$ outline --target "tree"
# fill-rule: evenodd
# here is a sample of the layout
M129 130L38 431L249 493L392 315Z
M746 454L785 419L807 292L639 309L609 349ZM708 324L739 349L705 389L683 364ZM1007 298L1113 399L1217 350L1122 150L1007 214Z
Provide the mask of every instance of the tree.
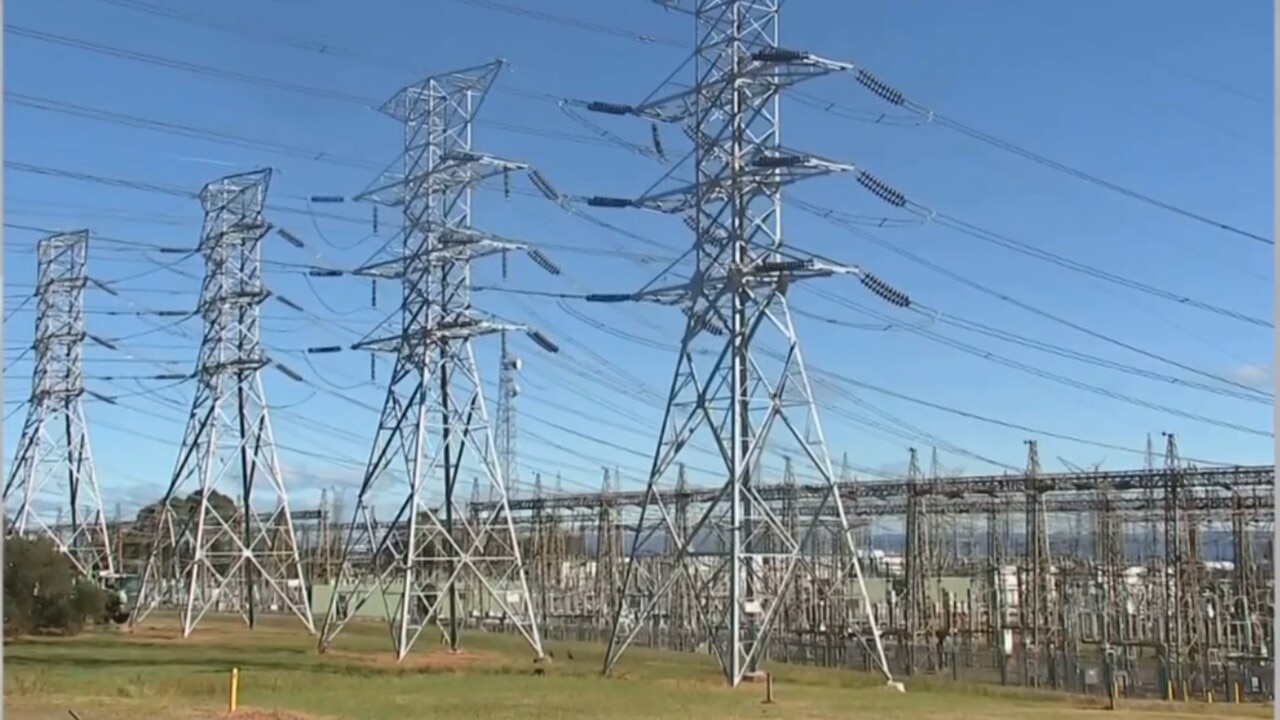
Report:
M161 520L165 511L164 500L158 500L140 509L130 529L118 540L124 572L142 573L153 546L155 532L168 532ZM172 513L173 530L179 537L179 549L165 548L167 555L158 559L162 567L179 567L190 562L191 533L199 504L199 492L195 491L185 497L175 497L168 502ZM234 499L216 491L210 493L206 523L217 522L213 519L214 513L233 525L238 533L243 519ZM215 553L228 553L233 545L224 537L210 549ZM229 566L232 561L227 559L220 562ZM178 557L169 557L175 553Z
M79 576L71 560L48 538L28 538L13 536L4 540L4 632L6 637L27 634L78 634L89 622L102 622L107 616L107 596L92 580Z

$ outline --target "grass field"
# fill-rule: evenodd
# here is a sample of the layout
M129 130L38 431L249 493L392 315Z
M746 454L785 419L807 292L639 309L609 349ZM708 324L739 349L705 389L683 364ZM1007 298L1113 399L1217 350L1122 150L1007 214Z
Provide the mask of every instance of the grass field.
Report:
M10 642L4 648L5 713L11 720L67 720L71 709L83 720L172 719L225 717L230 667L240 668L239 718L245 720L325 718L428 718L481 720L571 718L726 720L752 718L927 718L937 720L1034 717L1041 720L1100 718L1215 718L1272 717L1271 706L1125 704L1118 713L1099 712L1100 702L998 688L955 686L945 682L908 678L906 695L885 690L876 678L853 672L774 665L777 703L765 706L760 684L726 689L710 659L635 649L628 652L614 678L600 677L601 647L554 643L555 658L545 676L534 676L531 655L512 637L479 633L464 637L465 651L450 656L433 637L425 638L405 663L395 664L383 625L352 628L324 657L315 652L314 640L293 627L274 623L251 632L233 621L208 621L188 640L177 639L176 622L160 621L132 632L105 632L67 639L41 639Z

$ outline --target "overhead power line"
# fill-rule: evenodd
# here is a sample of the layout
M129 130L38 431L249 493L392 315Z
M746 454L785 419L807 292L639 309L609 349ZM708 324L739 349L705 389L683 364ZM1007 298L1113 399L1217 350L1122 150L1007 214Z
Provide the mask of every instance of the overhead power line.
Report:
M883 100L912 111L923 119L1041 165L1138 201L1261 243L1273 245L1273 240L1129 188L1037 153L919 105L868 71L859 69L855 75L861 85ZM102 2L217 30L250 34L273 43L330 56L340 57L375 67L414 71L407 63L325 43L300 40L219 19L198 17L138 0L97 0ZM490 0L452 0L468 5L552 23L558 26L675 47L689 48L689 44L674 39L636 33L632 30L541 11L535 11ZM28 37L142 61L153 61L159 64L177 63L192 71L220 73L216 68L208 68L105 46L12 26L6 29ZM864 112L799 91L798 97L806 104L827 113L837 112L849 119L867 119ZM634 150L632 144L600 137L557 135L557 138ZM532 91L508 88L503 91L534 99L559 101L554 95ZM551 131L509 125L501 129L547 136Z
M15 170L60 176L83 181L94 182L114 186L182 197L191 197L195 194L177 187L159 185L154 183L118 178L112 178L65 170L32 165L7 160L6 166ZM1082 383L1060 375L1039 371L1034 374L1096 394L1101 394L1124 402L1178 415L1201 422L1218 425L1221 421L1194 414L1186 414L1177 409L1126 396L1120 396L1088 384ZM953 340L926 333L926 337L935 337L952 347L1003 364L1010 362L993 354ZM624 339L641 342L652 347L658 347L650 341L622 334L615 329L596 324L596 328ZM824 208L815 210L816 206L809 206L802 209L817 211L834 222L840 215ZM1257 389L1235 383L1231 383L1245 393L1262 397ZM1230 423L1226 423L1229 428L1252 433L1257 431ZM586 317L562 306L564 310L581 321L586 321ZM289 208L275 208L281 210L298 213L305 211ZM337 219L361 222L339 216L332 216ZM1187 368L1167 359L1165 361L1185 369ZM154 310L131 314L154 314ZM1014 363L1020 368L1027 369L1026 364ZM1230 382L1212 375L1206 375L1224 382ZM190 314L184 314L184 318L190 318ZM803 201L788 201L793 204ZM1131 347L1126 343L1123 347Z
M791 201L790 205L821 218L888 251L898 255L983 293L1043 318L1155 361L1249 392L1257 392L1255 388L1185 364L1089 328L1012 297L991 287L934 263L919 255L887 241L861 228L840 219L840 213L832 209L800 201Z
M117 123L160 132L168 132L221 142L265 149L289 155L356 167L373 168L371 164L348 163L329 156L320 151L281 145L215 131L167 123L10 92L5 97L17 103L57 112L65 112L100 121ZM1019 241L955 220L959 227L947 226L1000 246L1037 257L1066 268L1097 276L1107 276L1119 284L1136 285L1137 289L1180 303L1205 304L1122 278L1069 260ZM1231 392L1260 397L1266 396L1252 387ZM611 231L622 232L633 239L644 239L607 224L597 222ZM1062 349L1045 348L1043 343L1032 341L1041 349L1061 355ZM1115 366L1109 361L1093 358L1086 361L1105 366ZM1170 378L1159 379L1191 386L1196 384ZM531 191L514 188L513 192L526 195L537 195ZM621 255L621 249L600 251L606 254ZM1011 341L1026 344L1026 339L1013 335ZM1123 371L1144 374L1137 369L1125 367ZM99 243L111 240L98 235ZM949 316L944 322L956 321L955 316ZM1200 385L1200 389L1217 390L1209 386ZM849 219L848 215L840 212L840 218ZM819 291L821 295L832 298L827 292ZM1081 355L1075 351L1069 351L1077 358Z
M284 91L315 98L375 109L380 105L376 99L337 91L184 61L37 30L9 23L4 30L16 36L154 66L168 68L242 84ZM514 133L614 148L615 143L596 137L497 121L489 121L479 124Z
M924 120L984 143L990 146L1126 197L1245 238L1269 245L1275 244L1272 239L1242 229L1232 224L1211 218L1174 203L1167 202L1038 153L913 102L902 92L884 82L864 69L855 75L860 84L875 95L897 106L914 111ZM565 27L618 37L634 37L634 32L616 26L583 22L569 16L529 11L514 5L488 0L451 0L458 3L513 15L524 16ZM801 91L795 94L820 109L858 112L853 109ZM692 49L692 44L672 38L660 38L652 36L654 42L673 47ZM1199 82L1215 82L1209 79L1197 77Z

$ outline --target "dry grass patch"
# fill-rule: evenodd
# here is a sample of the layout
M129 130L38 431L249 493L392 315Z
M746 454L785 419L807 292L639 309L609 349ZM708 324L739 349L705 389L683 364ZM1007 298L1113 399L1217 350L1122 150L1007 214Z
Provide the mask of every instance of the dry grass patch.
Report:
M392 652L358 652L338 650L327 651L323 657L344 661L377 669L402 672L408 671L462 672L467 670L498 669L510 668L513 664L512 659L497 653L461 649L456 652L442 651L413 652L401 660Z
M182 720L370 720L430 717L436 720L599 720L649 720L675 717L714 720L814 720L855 715L876 720L1009 720L1032 717L1038 720L1216 720L1270 716L1270 707L1192 704L1126 703L1118 713L1099 712L1100 700L986 686L954 686L938 680L908 679L906 695L887 691L876 677L853 671L774 665L776 704L765 705L763 684L754 683L727 689L709 657L636 649L623 660L615 677L600 676L603 648L579 643L553 643L556 655L542 676L535 676L531 653L515 636L474 632L463 637L463 650L454 654L437 644L439 635L427 632L411 655L398 662L389 649L384 625L352 626L328 653L317 654L314 639L288 621L268 622L251 632L235 621L218 618L203 624L191 638L180 638L176 623L159 618L133 633L94 633L77 638L18 642L6 646L5 688L8 716L20 720L69 720L66 710L74 707L83 720L126 720L140 717ZM228 673L232 667L240 668L240 712L227 716Z

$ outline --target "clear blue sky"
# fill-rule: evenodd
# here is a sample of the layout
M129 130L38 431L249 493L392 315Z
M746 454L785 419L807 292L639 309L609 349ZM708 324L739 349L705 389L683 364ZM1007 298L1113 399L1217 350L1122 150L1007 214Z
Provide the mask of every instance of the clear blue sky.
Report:
M1271 4L1263 0L1224 2L931 2L811 0L786 4L785 44L868 67L924 107L1103 178L1251 232L1271 238ZM321 161L39 110L6 99L7 160L190 190L221 175L268 165L278 169L272 189L273 220L308 240L304 251L273 238L266 244L269 285L308 312L269 303L263 336L271 354L307 378L302 385L269 370L265 384L296 505L314 503L322 486L353 493L374 431L389 364L371 384L366 354L301 355L306 346L349 345L395 307L390 284L374 310L367 281L305 278L294 263L350 269L366 259L395 229L391 211L383 211L379 237L370 237L370 208L350 205L319 208L349 220L306 217L306 196L357 193L397 156L397 124L357 102L317 98L6 34L7 92L324 153ZM22 28L379 102L420 76L503 57L510 62L476 129L476 147L537 165L564 193L626 196L640 193L664 172L659 164L608 144L535 94L628 102L642 98L682 62L693 33L689 20L640 0L501 0L553 16L539 18L467 0L345 2L338 0L227 0L215 15L193 3L165 4L233 30L222 31L94 0L48 0L9 6L6 20ZM1033 246L1182 296L1271 320L1272 248L1133 201L936 125L872 123L856 118L888 108L846 76L805 84L806 101L784 105L784 139L793 147L864 166L923 206ZM1272 408L1047 354L941 322L919 332L872 330L879 321L831 301L833 295L908 321L854 284L832 281L793 295L810 366L948 408L1097 443L1141 449L1147 433L1176 432L1186 456L1236 463L1270 463L1274 441L1069 387L939 343L940 336L1114 393L1270 433ZM130 509L164 492L194 387L115 378L190 370L196 358L197 319L164 334L143 320L106 311L191 309L202 266L145 250L146 246L195 247L202 215L192 199L8 170L6 175L5 221L45 228L87 228L104 237L93 244L90 274L117 287L120 297L89 291L90 332L121 341L119 351L86 350L89 388L121 397L119 405L87 404L106 503ZM483 292L484 308L541 328L565 348L551 359L521 338L520 494L541 471L548 486L559 470L565 490L598 488L601 465L620 467L625 487L641 483L654 443L681 319L673 310L593 306ZM1178 364L1271 390L1273 331L1119 287L933 224L870 230L876 237L1003 295ZM1173 377L1219 384L1031 314L798 210L785 212L790 243L862 265L951 318ZM926 451L935 438L1011 467L1024 464L1023 440L1037 435L844 384L820 386L829 445L867 475L902 472L911 444ZM657 269L643 257L674 254L574 218L536 197L478 193L476 225L543 245L566 271L558 281L515 258L509 287L569 292L633 290ZM6 228L6 412L29 387L32 304L13 310L32 289L34 232ZM800 185L790 197L853 214L901 217L845 177ZM1043 462L1139 466L1143 456L1039 435ZM679 222L623 211L595 216L673 249L691 240ZM645 146L650 132L643 123L596 117L611 132ZM1001 466L943 450L944 467L998 473ZM478 346L492 402L497 378L496 341ZM21 409L7 422L6 456L17 443ZM482 283L498 281L492 264L479 272ZM887 415L913 427L889 433Z

